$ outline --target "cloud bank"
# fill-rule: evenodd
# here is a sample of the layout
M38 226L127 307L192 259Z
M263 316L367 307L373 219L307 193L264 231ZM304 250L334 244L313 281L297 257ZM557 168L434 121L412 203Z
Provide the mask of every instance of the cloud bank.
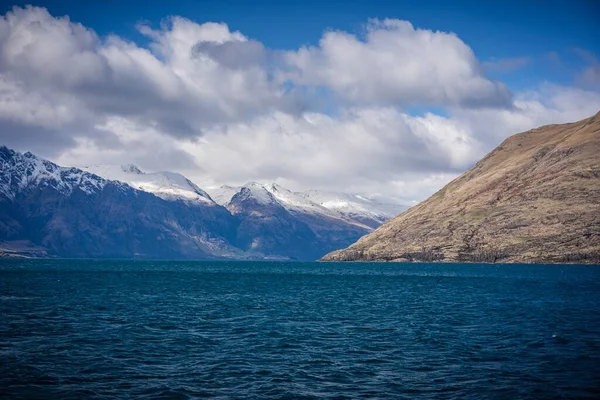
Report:
M199 183L208 180L236 184L252 180L265 181L275 180L294 189L323 188L420 200L466 169L508 135L543 124L573 121L590 115L600 110L600 95L592 84L570 87L548 83L525 92L511 93L502 82L488 78L485 72L489 67L509 71L515 63L481 64L470 47L454 34L414 28L407 20L370 20L360 34L327 30L317 45L277 52L221 23L197 23L181 17L169 17L157 28L142 24L137 27L149 42L144 46L117 36L99 37L94 31L63 16L54 16L41 7L15 8L0 18L0 143L22 150L30 150L64 164L135 163L145 170L177 170ZM594 64L581 73L580 81L597 83ZM410 112L416 107L426 109L422 113Z

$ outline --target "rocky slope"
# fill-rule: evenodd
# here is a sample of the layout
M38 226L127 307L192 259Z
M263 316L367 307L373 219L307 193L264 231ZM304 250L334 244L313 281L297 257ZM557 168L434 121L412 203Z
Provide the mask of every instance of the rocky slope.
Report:
M582 263L600 263L600 112L592 117L575 123L546 126L515 135L507 139L472 168L425 201L386 223L348 248L328 254L322 259L328 261L417 261L547 263L575 262Z

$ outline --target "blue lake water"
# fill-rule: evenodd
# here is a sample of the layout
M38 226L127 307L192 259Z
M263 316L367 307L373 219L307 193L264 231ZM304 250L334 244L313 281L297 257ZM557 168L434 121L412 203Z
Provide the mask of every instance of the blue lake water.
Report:
M600 398L600 266L563 266L334 263L101 261L79 260L0 260L0 398L125 398L318 399L322 398L427 399L511 399Z

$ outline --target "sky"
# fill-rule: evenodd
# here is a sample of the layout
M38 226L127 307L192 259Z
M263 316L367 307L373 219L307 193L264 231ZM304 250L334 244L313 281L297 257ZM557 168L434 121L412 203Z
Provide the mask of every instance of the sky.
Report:
M237 185L250 181L276 182L293 190L320 189L392 197L408 201L420 201L466 170L511 134L546 124L572 122L592 115L600 110L600 2L592 1L351 1L117 1L36 1L0 4L0 143L21 151L29 151L63 165L135 164L145 171L166 170L180 172L201 186L218 183Z

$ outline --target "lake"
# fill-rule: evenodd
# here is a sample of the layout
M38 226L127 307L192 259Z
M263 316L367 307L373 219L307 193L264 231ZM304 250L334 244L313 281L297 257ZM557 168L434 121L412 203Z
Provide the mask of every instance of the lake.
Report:
M0 398L99 398L342 399L349 398L400 399L511 399L598 398L600 394L600 266L255 262L214 262L63 260L4 260L0 261Z

